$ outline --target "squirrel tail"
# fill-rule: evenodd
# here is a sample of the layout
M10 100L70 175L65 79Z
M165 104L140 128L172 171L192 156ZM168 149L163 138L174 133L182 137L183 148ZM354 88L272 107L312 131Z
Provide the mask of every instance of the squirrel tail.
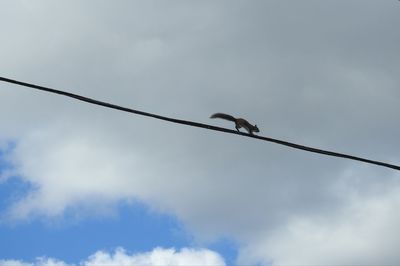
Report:
M212 115L211 114L210 118L219 118L235 122L237 120L232 116L227 114L221 113L216 113Z

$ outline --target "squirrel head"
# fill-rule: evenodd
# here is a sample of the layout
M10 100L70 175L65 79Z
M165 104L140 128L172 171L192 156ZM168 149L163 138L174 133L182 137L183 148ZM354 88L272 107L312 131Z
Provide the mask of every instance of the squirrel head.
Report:
M260 132L258 127L256 126L258 125L254 125L254 127L253 131L256 132Z

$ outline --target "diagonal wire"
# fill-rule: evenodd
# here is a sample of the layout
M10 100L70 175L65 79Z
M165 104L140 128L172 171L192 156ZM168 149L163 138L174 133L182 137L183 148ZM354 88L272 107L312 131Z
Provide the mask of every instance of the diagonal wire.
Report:
M64 91L51 88L28 83L7 78L0 77L0 81L14 84L61 95L79 100L85 102L109 108L140 115L175 123L218 131L262 140L306 151L330 156L343 158L381 166L397 170L400 170L400 166L383 162L350 155L306 146L285 141L263 136L249 134L229 129L206 124L190 121L167 117L137 110L93 99Z

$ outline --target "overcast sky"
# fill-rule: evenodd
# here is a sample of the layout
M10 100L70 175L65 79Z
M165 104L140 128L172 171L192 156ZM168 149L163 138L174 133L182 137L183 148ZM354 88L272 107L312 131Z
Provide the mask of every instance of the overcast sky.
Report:
M274 144L227 134L179 125L111 110L5 83L0 83L0 234L0 265L49 265L53 263L81 265L116 264L156 264L321 265L398 265L400 261L400 173L391 169L294 150ZM4 0L0 12L0 75L64 90L135 109L235 129L232 122L208 119L213 112L225 112L257 124L262 135L400 165L400 127L398 121L400 110L400 3L394 0L210 1L38 1ZM65 251L84 241L86 248L69 253Z

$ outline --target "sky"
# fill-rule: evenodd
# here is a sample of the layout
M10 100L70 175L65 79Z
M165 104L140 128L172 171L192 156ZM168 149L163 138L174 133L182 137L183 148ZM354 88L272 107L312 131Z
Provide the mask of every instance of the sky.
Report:
M0 266L191 265L398 265L400 238L400 173L392 169L310 153L235 135L179 125L78 102L71 99L1 82L0 90ZM49 1L3 0L0 12L0 76L48 86L142 111L235 129L232 122L208 119L212 113L221 112L244 118L258 125L261 135L400 165L399 145L400 81L400 3L394 0L210 1Z

